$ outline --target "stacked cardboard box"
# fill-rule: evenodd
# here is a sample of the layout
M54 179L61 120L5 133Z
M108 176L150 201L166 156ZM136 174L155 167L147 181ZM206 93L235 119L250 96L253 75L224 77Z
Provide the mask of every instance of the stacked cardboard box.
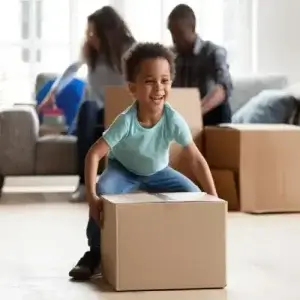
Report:
M244 212L262 213L263 212L300 212L300 189L299 180L300 162L299 158L300 140L300 127L289 125L264 125L254 124L248 125L244 124L236 125L232 124L228 125L225 124L221 126L205 128L204 136L205 152L206 158L213 171L217 188L219 191L219 196L229 201L229 209L239 209Z
M226 224L227 202L203 193L142 194L112 195L104 195L104 218L101 236L102 269L104 277L117 291L134 290L154 290L210 288L224 288L226 284Z

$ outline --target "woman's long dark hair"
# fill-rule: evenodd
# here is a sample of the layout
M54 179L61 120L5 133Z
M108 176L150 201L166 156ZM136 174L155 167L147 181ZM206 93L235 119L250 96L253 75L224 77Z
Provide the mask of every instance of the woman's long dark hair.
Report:
M133 44L135 40L133 36L125 22L119 14L110 6L105 6L100 9L96 11L88 17L88 22L92 23L95 29L95 33L100 41L100 52L104 57L109 66L121 72L122 68L122 58L124 51ZM96 50L90 47L88 53L87 62L91 69L95 70L99 54Z

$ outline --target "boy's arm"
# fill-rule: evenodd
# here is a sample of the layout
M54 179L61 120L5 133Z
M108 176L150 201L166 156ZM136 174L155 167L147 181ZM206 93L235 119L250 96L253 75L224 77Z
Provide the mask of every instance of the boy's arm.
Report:
M87 154L85 160L85 168L84 172L86 185L85 184L86 188L87 199L89 203L94 199L97 198L96 189L96 181L98 170L99 163L102 158L106 156L106 155L109 151L109 146L106 141L102 138L100 138L97 142L92 145Z
M85 174L86 192L89 203L97 198L96 189L96 181L99 162L102 158L104 158L111 148L112 148L117 144L124 138L128 131L128 123L127 119L125 115L121 114L116 119L108 129L104 132L102 137L96 142L92 146L88 152L86 156L85 163Z
M193 172L198 182L200 182L203 187L204 191L211 195L216 196L218 196L216 190L213 178L209 167L206 160L205 159L193 141L192 142L185 146L183 152L184 150L184 155L187 159L187 161L192 169Z
M198 149L193 140L191 132L188 125L182 116L179 113L175 114L173 122L174 126L174 135L175 141L183 147L183 154L191 168L198 182L202 185L206 193L217 196L216 190L210 169L205 159Z

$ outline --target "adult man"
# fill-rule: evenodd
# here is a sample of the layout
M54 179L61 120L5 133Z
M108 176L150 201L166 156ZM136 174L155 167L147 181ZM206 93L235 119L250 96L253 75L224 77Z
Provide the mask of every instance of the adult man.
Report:
M180 4L173 9L168 18L168 28L171 33L177 56L176 61L176 75L173 83L173 87L198 87L200 91L202 99L202 109L204 125L214 125L231 122L231 111L229 101L232 89L232 82L227 62L227 57L225 49L208 41L202 40L195 30L196 26L196 18L192 9L188 6L184 4Z

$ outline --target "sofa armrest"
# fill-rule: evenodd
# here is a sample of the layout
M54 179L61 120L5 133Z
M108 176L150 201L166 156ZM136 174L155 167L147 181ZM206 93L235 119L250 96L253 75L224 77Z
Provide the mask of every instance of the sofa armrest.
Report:
M14 175L33 175L35 168L36 146L38 137L39 125L38 117L34 108L26 105L24 106L18 106L11 108L6 108L0 109L0 174L7 176Z
M73 136L53 135L47 135L39 138L37 143L36 158L36 175L77 175L78 171L77 166L77 138Z

